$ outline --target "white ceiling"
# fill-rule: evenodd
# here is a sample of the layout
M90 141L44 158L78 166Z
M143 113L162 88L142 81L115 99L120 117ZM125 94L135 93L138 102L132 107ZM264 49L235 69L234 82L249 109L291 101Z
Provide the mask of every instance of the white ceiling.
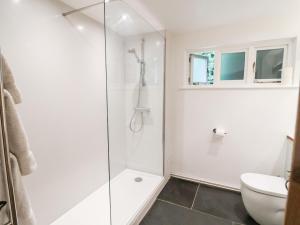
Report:
M147 22L136 12L125 3L121 1L112 1L106 5L106 18L107 26L112 30L122 36L127 36L134 35L152 32L156 30ZM99 4L101 5L94 6L90 8L80 11L84 14L103 24L104 22L104 4ZM75 9L94 4L104 0L63 0L61 1Z
M100 5L95 6L83 11L86 14L100 22L103 22L104 20L104 4L100 4ZM103 1L101 0L60 0L63 2L68 5L74 9L82 8L83 7L97 3Z
M156 16L165 27L168 30L179 33L205 29L213 27L231 24L243 21L247 21L261 17L279 17L289 15L292 11L300 14L300 0L140 0L148 9L152 14Z
M300 14L300 0L138 0L167 30L177 33L182 33L206 29L213 27L237 23L250 21L254 19L270 17L279 17L288 16L294 13ZM146 22L133 10L125 3L121 1L118 1L107 4L107 20L109 28L122 35L132 35L140 33L153 31L153 28ZM103 5L84 10L84 13L100 22L104 22ZM102 0L61 0L74 8L78 8L101 1ZM120 18L126 13L130 18L125 22L120 22Z

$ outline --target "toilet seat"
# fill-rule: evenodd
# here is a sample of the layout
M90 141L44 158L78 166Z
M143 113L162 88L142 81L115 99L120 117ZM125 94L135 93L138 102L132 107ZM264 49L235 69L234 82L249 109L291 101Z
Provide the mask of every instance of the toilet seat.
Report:
M250 173L246 173L248 174L243 174L241 177L241 182L251 190L260 193L276 197L283 198L287 198L288 192L285 187L285 180L284 178L266 175L260 174Z

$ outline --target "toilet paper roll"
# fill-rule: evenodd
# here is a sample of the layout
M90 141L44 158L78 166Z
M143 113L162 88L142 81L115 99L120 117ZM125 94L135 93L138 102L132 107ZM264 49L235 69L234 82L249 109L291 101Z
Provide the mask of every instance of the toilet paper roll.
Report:
M225 130L220 128L215 128L213 131L216 136L223 137L227 134Z

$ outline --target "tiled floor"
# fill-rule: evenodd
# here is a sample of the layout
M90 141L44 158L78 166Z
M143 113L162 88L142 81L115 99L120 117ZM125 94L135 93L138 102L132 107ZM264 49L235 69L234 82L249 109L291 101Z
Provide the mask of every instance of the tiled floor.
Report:
M192 182L172 177L158 197L156 202L143 220L139 225L258 225L247 213L242 201L241 195L239 193Z

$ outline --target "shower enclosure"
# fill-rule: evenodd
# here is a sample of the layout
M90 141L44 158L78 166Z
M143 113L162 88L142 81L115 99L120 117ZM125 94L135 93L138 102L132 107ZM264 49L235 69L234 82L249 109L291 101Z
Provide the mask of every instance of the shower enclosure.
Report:
M29 142L38 162L38 168L34 175L22 179L26 188L39 225L64 225L75 224L123 225L138 224L141 218L162 186L164 179L164 92L165 42L164 33L155 29L136 11L122 0L101 1L49 0L34 0L20 1L2 0L0 6L0 45L3 49L2 56L6 59L13 72L18 86L23 94L24 101L18 109L28 135ZM12 216L18 214L18 197L14 199L13 188L8 181L13 179L8 171L0 184L0 212L7 211L8 221L0 225L9 224L15 225L19 224ZM0 167L9 170L9 145L7 151L0 144ZM5 129L1 129L1 144L5 138Z
M107 75L108 118L111 191L111 206L112 224L130 224L135 218L129 215L134 215L142 208L149 198L154 195L155 191L163 179L163 139L164 85L164 50L165 42L162 34L151 27L141 16L122 1L113 1L106 4L105 12L106 24Z

